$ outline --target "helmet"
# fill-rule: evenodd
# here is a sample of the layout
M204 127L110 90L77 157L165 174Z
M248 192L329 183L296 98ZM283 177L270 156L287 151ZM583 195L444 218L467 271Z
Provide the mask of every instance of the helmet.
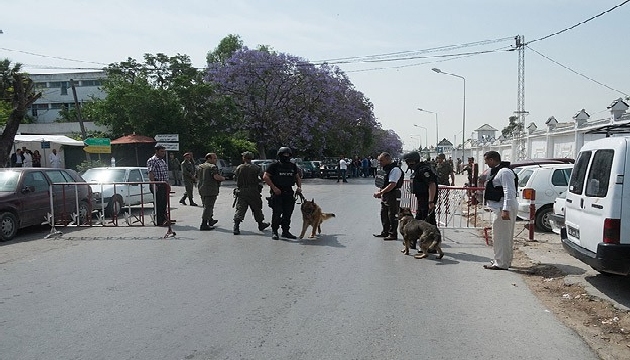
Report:
M292 157L292 152L290 148L288 147L280 147L277 152L277 156L279 157L282 155L280 154L288 153L290 157L291 155Z
M417 151L413 151L411 152L405 153L403 156L403 160L406 162L413 161L411 162L419 163L421 159L420 155Z

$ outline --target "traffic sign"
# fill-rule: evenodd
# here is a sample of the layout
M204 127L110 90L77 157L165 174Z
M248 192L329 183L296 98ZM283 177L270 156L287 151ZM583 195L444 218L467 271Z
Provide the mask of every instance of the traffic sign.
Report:
M179 151L179 143L177 142L160 142L156 143L156 146L162 146L168 151Z
M87 146L107 146L107 147L111 146L111 143L109 138L88 138L84 140L84 144Z
M179 134L158 134L153 138L158 142L178 142L179 140Z

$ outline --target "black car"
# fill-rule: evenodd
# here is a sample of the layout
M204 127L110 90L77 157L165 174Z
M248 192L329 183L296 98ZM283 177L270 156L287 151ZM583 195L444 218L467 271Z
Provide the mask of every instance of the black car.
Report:
M339 160L336 158L325 158L321 161L320 170L320 178L337 178L338 176Z
M55 224L67 225L78 220L81 224L85 224L92 209L92 192L89 184L84 186L71 184L63 185L63 183L81 183L86 181L77 173L69 169L43 168L6 168L0 170L0 241L8 241L14 237L19 229L29 226L50 223L51 202L53 205ZM61 184L52 186L52 201L51 198L51 184Z

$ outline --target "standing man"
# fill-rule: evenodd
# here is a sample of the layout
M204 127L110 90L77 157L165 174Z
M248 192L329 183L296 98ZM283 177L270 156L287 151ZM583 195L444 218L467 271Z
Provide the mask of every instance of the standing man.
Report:
M474 163L474 157L469 157L468 160L467 164L464 168L463 170L465 170L467 174L468 186L473 187L477 187L478 169L477 164Z
M173 152L169 153L169 170L172 172L174 180L173 186L181 186L182 183L181 178L181 173L180 169L181 165L179 161L175 156Z
M510 162L502 162L499 152L494 151L490 151L484 154L484 161L490 168L490 173L486 182L486 186L484 194L488 207L492 210L492 234L494 257L490 265L484 265L484 269L497 270L507 270L511 265L513 257L513 244L514 228L518 206L516 199L517 183L518 180L516 175L509 167Z
M385 240L397 240L398 223L397 216L399 210L401 193L400 188L403 184L404 178L402 171L394 162L390 154L384 151L377 157L382 169L377 172L375 179L375 184L379 189L372 197L381 199L381 206L380 215L382 227L381 233L372 235L376 237L381 237Z
M370 159L370 175L373 177L375 177L377 172L377 170L379 163L377 159L370 156L369 161Z
M340 178L342 179L344 183L348 181L346 179L347 169L348 165L345 159L344 155L341 155L339 163L339 169L337 182L339 182Z
M442 153L440 153L437 158L436 173L438 180L439 185L451 186L455 186L453 167L451 163L445 161L445 155Z
M195 167L192 161L193 156L192 152L188 152L184 154L184 160L181 164L181 167L185 189L185 192L179 203L186 205L185 199L188 198L191 206L197 206L193 199L193 193L194 185L197 183L197 179Z
M268 223L264 222L264 216L262 212L262 200L261 193L262 189L261 178L262 173L260 167L251 163L255 155L251 152L247 151L242 153L243 164L239 165L235 170L236 184L237 188L235 189L236 201L236 211L234 217L234 222L233 235L240 235L240 230L239 225L243 220L248 208L251 208L255 220L258 224L258 229L262 231L271 225Z
M436 221L435 214L429 217L429 213L435 209L435 204L438 198L437 183L437 178L430 165L422 160L419 152L413 151L403 155L403 159L407 165L413 172L411 176L411 192L417 199L418 207L416 213L415 218L419 220L424 220L436 226Z
M61 162L61 158L57 153L57 151L54 147L51 154L49 154L49 164L51 168L60 168L62 167Z
M214 230L214 225L219 221L213 219L213 212L217 197L218 197L220 184L226 179L219 173L219 169L216 165L217 161L217 155L214 153L207 153L205 157L206 162L199 166L198 175L198 190L202 200L203 209L202 218L202 222L200 226L200 231Z
M292 212L294 211L295 203L293 185L297 184L296 192L301 192L301 180L298 170L297 165L290 161L292 154L290 147L280 147L277 153L278 160L280 161L269 165L263 176L263 180L271 188L271 195L269 202L272 209L272 239L279 240L278 229L282 226L282 237L290 239L296 239L296 236L289 232Z
M11 156L11 167L22 167L23 162L24 158L22 152L22 150L18 148Z
M155 198L155 222L157 226L162 226L169 225L169 216L167 213L167 205L169 190L167 183L161 184L151 184L150 189ZM166 155L165 147L160 145L155 145L155 154L147 160L147 165L150 181L159 181L168 182L168 166L165 159Z

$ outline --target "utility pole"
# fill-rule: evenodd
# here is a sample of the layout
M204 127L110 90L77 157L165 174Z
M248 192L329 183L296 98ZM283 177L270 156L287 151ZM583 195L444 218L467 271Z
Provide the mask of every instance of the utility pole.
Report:
M77 119L80 125L81 135L84 142L87 137L87 135L83 121L81 113L80 104L79 104L75 86L73 79L69 79L72 91L77 115ZM86 152L86 158L89 162L91 160L90 155L90 153Z
M525 45L524 36L518 34L515 38L516 43L515 48L518 52L518 79L517 102L517 110L515 113L518 119L519 128L518 129L515 140L517 148L517 159L520 160L526 158L526 151L524 131L525 131L525 117L528 113L525 109Z

